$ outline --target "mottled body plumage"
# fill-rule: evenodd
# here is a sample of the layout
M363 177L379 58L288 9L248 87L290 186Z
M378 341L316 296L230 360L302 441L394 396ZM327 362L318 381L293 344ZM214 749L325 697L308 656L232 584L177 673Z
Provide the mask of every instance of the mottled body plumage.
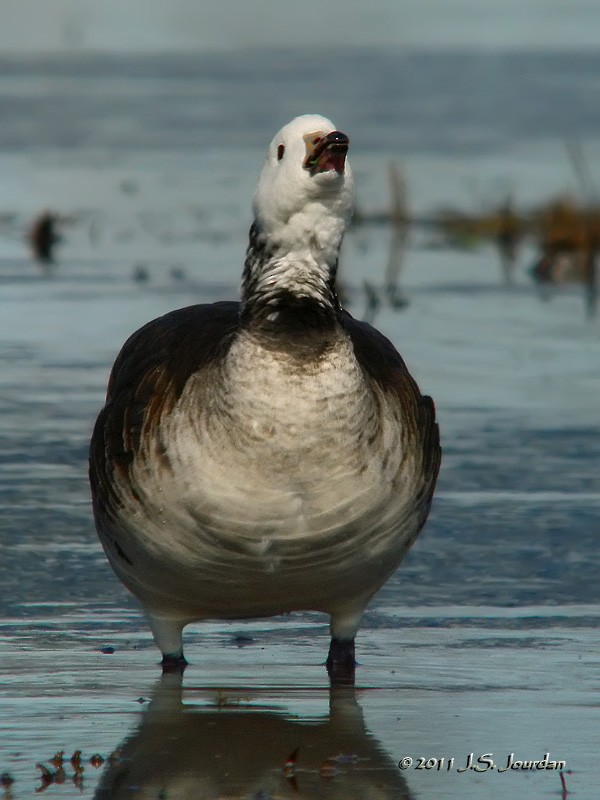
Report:
M194 306L170 313L146 325L126 342L112 369L106 405L96 423L90 453L90 472L97 529L115 572L146 607L157 642L167 660L182 658L181 628L195 619L266 616L305 608L330 613L334 653L352 643L366 603L396 568L427 518L439 464L439 441L432 400L422 396L393 345L378 332L340 309L334 292L339 246L351 204L351 177L338 172L342 156L330 157L321 184L314 157L305 187L284 184L283 199L277 194L279 137L291 151L296 146L295 121L273 140L255 197L255 219L246 256L241 302ZM333 126L326 119L301 117L304 142L315 130L326 136Z

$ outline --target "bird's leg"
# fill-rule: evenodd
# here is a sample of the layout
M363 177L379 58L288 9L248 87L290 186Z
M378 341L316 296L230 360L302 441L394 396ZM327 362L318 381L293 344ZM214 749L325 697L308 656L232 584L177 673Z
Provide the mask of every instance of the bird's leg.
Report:
M353 637L351 640L345 640L332 637L326 664L327 669L330 679L332 685L354 684L356 660L355 659L355 642Z
M154 639L162 654L161 662L163 673L172 672L183 672L188 663L183 654L182 632L185 622L176 618L159 616L151 612L147 612L151 629Z
M163 654L161 662L162 672L163 674L174 673L182 674L187 666L188 662L183 655L175 657L169 654Z
M331 615L330 625L331 639L329 652L326 663L327 670L332 685L354 685L356 661L355 656L355 637L360 625L365 607L370 597L364 595L353 598L352 602L336 608Z

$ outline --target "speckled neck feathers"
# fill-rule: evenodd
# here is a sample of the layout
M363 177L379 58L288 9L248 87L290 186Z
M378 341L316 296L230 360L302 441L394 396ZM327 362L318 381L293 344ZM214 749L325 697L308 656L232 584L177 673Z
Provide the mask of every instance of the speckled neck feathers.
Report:
M308 115L298 118L278 132L269 147L253 200L254 221L251 227L242 281L241 318L243 325L261 329L293 326L311 329L319 325L332 326L340 309L334 288L340 247L353 202L352 172L345 158L348 140L324 117ZM335 147L343 147L343 156L337 156Z
M312 328L321 325L328 327L332 325L339 310L339 304L335 289L337 266L337 254L333 263L319 263L310 252L288 252L271 241L255 221L251 227L242 280L241 309L241 320L243 324L264 328L272 328L284 323L288 326Z

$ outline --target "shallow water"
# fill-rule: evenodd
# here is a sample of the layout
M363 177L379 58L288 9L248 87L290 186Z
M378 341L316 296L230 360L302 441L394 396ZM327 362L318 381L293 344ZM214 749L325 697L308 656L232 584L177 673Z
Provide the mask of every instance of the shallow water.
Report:
M251 196L265 143L280 122L302 110L322 110L349 130L360 202L370 209L386 205L386 164L391 157L406 164L414 207L420 211L453 201L472 206L512 189L528 203L572 181L561 138L577 130L590 154L599 153L597 106L591 99L600 62L594 55L493 56L340 54L290 54L201 57L2 61L0 95L10 111L0 133L0 497L0 769L15 777L14 798L30 798L41 785L36 767L60 751L82 750L83 784L74 783L72 765L44 790L50 796L145 797L467 797L560 797L561 782L556 771L456 772L469 754L492 754L501 767L508 757L566 759L568 788L580 798L595 797L594 749L600 722L598 687L600 433L598 422L600 343L597 321L584 321L582 297L574 288L542 302L524 273L534 251L524 248L515 288L505 289L493 250L459 253L431 248L427 232L414 233L401 278L410 305L402 312L382 306L375 322L398 346L424 390L435 397L443 434L444 462L430 522L401 568L372 602L359 637L357 691L329 697L325 672L326 619L314 614L236 624L217 622L189 627L185 642L190 663L181 687L158 681L157 654L137 605L111 573L93 531L86 478L87 443L113 358L127 335L148 319L189 303L235 297L242 262ZM388 254L387 230L352 230L344 246L342 275L352 312L361 317L366 305L362 282L381 283ZM31 216L46 204L68 215L56 266L43 271L28 258L22 235ZM400 770L395 765L403 756L456 758L452 769ZM106 756L121 751L98 770L87 762L93 752ZM396 103L376 87L393 75ZM137 284L131 277L136 264L147 268L149 281ZM283 766L297 747L296 768ZM285 79L285 97L275 89Z

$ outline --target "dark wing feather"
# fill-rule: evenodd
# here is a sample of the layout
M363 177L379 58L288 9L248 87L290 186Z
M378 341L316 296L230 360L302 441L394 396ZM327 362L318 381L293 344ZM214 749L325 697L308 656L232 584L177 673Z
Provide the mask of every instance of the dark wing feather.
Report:
M189 378L225 353L238 326L239 306L238 302L221 302L212 304L192 306L171 312L147 324L136 332L127 340L116 359L109 380L106 405L99 415L94 430L90 447L90 480L96 513L102 506L105 514L118 503L112 487L112 477L116 470L125 476L140 445L142 430L154 424L174 407Z
M441 462L441 452L439 430L435 416L435 406L431 397L422 395L415 381L410 374L402 358L392 343L381 333L366 323L355 320L351 315L343 311L340 318L343 326L351 339L357 361L370 377L385 391L395 396L402 407L414 442L421 456L420 461L422 477L422 487L417 501L422 507L422 526L428 514Z

